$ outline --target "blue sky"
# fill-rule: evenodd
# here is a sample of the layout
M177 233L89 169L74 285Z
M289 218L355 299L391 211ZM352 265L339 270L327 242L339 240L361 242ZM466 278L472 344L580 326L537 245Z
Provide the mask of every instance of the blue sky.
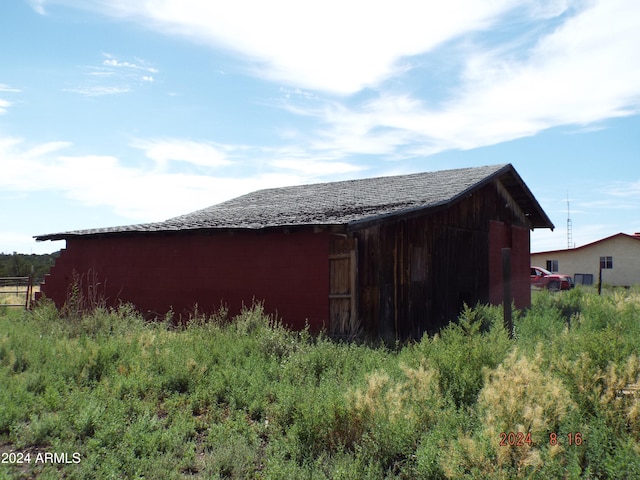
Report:
M215 2L207 0L13 0L0 3L0 252L45 253L65 247L63 242L34 242L32 235L69 230L165 220L260 188L512 162L556 226L555 231L537 230L532 233L532 251L566 248L567 195L569 197L575 244L580 245L620 232L640 232L640 3L635 0L450 0L446 2L333 0L300 2L291 0Z

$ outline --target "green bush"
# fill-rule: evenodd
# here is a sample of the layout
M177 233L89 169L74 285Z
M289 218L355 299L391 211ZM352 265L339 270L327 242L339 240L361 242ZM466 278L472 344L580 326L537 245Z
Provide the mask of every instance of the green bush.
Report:
M179 329L171 322L147 323L127 304L116 309L94 308L90 312L61 318L51 303L44 300L34 311L0 314L0 445L18 450L79 452L83 461L79 465L7 467L0 476L51 478L324 478L328 479L563 478L636 478L640 469L640 364L637 348L640 343L640 295L635 291L614 291L600 297L585 289L566 292L536 292L531 309L514 313L515 338L510 340L503 326L501 307L464 307L459 319L436 335L396 348L335 342L325 336L290 331L257 304L230 320L223 309L211 318L197 315ZM501 432L531 432L532 445L500 445ZM566 444L580 432L581 445ZM550 445L550 433L555 433L559 445Z
M457 406L461 408L475 404L478 394L484 383L483 371L487 368L495 368L502 360L513 345L502 325L501 310L494 308L479 306L475 309L465 308L460 317L458 323L452 323L439 334L432 338L424 337L415 351L420 355L439 372L439 387L441 392Z

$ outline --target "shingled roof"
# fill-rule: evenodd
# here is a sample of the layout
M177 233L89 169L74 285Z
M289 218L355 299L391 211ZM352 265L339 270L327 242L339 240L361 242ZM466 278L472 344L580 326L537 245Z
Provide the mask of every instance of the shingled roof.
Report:
M79 236L89 236L196 230L262 229L278 227L313 226L343 226L347 230L354 230L364 224L391 216L410 214L415 211L445 206L454 202L495 179L499 179L530 220L532 228L555 228L511 164L505 164L394 176L363 179L259 190L197 211L161 222L55 233L35 236L37 241L56 240Z

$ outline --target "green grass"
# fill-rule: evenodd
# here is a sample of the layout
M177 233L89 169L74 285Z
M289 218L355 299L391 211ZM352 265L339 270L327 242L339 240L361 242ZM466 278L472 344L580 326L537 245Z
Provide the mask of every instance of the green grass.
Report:
M640 396L635 389L640 379L640 296L637 291L619 292L600 297L586 290L577 289L557 294L536 293L531 310L515 313L515 339L510 340L502 327L501 308L483 306L464 309L458 321L435 336L391 350L385 347L339 343L303 332L292 332L265 315L258 304L230 321L223 312L207 320L197 319L185 328L175 329L168 323L147 323L127 305L111 312L98 308L93 313L62 318L51 304L44 303L31 312L0 311L0 451L8 461L10 451L31 456L31 464L0 464L0 478L196 478L313 479L566 478L638 478L640 474ZM499 446L502 433L531 432L531 444ZM35 462L46 453L64 453L80 462L64 464ZM581 445L568 445L569 433L574 440L580 432ZM559 444L550 445L549 434L555 433Z

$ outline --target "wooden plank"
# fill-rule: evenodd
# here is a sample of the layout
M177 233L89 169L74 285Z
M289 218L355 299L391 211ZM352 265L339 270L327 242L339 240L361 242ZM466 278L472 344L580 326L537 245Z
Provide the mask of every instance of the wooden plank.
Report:
M349 311L350 299L335 299L330 302L330 311L331 321L330 330L331 334L343 336L349 334L348 330L349 318Z
M352 296L351 301L351 321L350 330L351 334L357 334L360 328L360 321L358 316L357 273L358 269L357 252L357 238L354 238L351 252L350 265L350 291Z
M341 237L336 237L331 239L328 258L330 274L329 283L330 334L345 338L356 335L359 331L359 326L357 302L357 242L355 238Z
M502 255L503 294L503 319L504 325L510 339L513 339L513 326L511 306L512 301L511 288L511 248L507 247L501 249Z
M329 294L351 294L350 269L350 259L330 260L330 287Z

